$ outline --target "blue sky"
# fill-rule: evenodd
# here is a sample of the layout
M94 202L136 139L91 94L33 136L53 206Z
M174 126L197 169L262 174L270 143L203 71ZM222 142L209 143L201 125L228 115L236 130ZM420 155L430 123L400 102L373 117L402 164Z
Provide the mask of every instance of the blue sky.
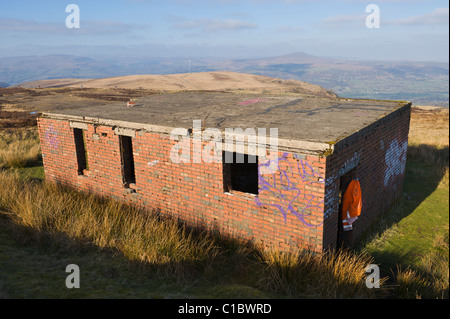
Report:
M47 54L73 54L82 56L109 57L122 56L141 57L182 56L200 57L207 56L236 58L272 56L298 52L304 52L320 56L342 57L352 59L385 60L448 61L449 5L447 0L329 0L325 1L299 0L169 0L165 1L147 0L97 0L93 1L77 0L64 1L60 0L23 0L9 1L1 0L0 7L0 56L42 55ZM380 7L380 29L370 29L365 26L366 6L372 3ZM74 3L80 8L80 29L67 29L65 23L68 14L65 10L67 5Z

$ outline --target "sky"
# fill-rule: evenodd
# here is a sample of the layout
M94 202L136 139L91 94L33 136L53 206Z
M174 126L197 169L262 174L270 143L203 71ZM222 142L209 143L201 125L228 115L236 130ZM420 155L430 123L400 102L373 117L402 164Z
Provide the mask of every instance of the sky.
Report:
M69 54L93 57L205 57L246 58L275 56L299 52L325 57L335 57L364 60L403 60L448 62L449 50L449 4L447 0L283 0L168 0L164 1L148 0L72 0L68 1L60 0L0 0L0 57L57 54ZM366 19L372 20L374 11L365 12L369 4L375 4L379 9L379 28L369 28L366 24ZM66 7L74 3L79 9L79 28L68 28L67 19L73 24L73 11L66 12Z

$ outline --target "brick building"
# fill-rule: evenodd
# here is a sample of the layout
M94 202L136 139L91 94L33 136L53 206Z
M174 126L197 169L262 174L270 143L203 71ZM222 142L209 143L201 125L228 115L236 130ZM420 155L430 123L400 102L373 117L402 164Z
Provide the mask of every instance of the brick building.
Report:
M223 235L285 250L298 247L321 251L336 247L342 240L339 209L342 194L351 179L356 177L360 181L363 201L362 213L353 226L353 238L357 239L377 218L381 213L386 212L401 195L405 168L411 104L400 102L324 98L294 95L259 95L210 92L196 93L183 92L152 95L139 99L133 107L128 107L126 102L93 107L65 109L43 114L38 121L46 180L55 182L99 195L123 200L150 210L177 217L191 226L212 229Z

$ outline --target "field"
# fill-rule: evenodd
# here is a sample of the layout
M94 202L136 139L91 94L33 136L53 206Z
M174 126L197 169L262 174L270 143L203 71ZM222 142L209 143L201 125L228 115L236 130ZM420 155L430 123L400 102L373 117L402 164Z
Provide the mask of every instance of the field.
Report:
M442 108L413 108L404 193L399 203L374 226L355 250L313 255L303 251L293 255L277 253L223 239L205 231L188 229L176 221L151 214L143 214L134 208L112 201L103 200L50 184L45 183L34 116L30 111L42 111L46 104L39 99L63 99L58 89L26 90L10 93L3 92L0 127L0 298L369 298L448 298L448 265L449 183L448 178L449 148L449 111ZM72 89L65 92L65 103L103 101L125 98L132 94L152 94L144 90L116 91ZM379 264L382 274L382 284L380 289L367 289L365 285L365 267L371 263ZM68 274L65 270L68 264L78 264L81 272L81 289L67 289L64 283ZM79 94L95 94L88 97Z

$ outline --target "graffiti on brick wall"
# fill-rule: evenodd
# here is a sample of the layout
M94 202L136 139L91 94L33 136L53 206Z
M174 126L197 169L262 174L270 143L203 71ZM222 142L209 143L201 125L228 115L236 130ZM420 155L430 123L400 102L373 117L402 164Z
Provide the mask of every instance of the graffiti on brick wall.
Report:
M152 167L158 164L159 162L159 160L153 160L155 161L151 161L147 163L147 166Z
M289 176L298 176L301 180L303 185L325 184L323 176L319 173L305 160L298 157L297 166L293 166L287 159L288 153L284 153L283 156L275 160L270 160L258 165L259 185L259 194L268 193L270 202L265 203L261 201L259 197L254 198L257 206L272 206L279 210L282 214L286 223L288 214L292 214L298 218L303 224L309 227L316 227L321 225L322 223L316 225L309 223L306 219L309 214L306 210L313 209L317 209L323 212L322 203L323 205L323 199L319 201L315 195L304 192L293 182ZM287 168L282 167L283 162L287 163ZM301 198L306 204L299 203Z
M348 158L341 167L337 170L337 174L332 175L327 177L326 182L325 204L324 219L330 218L334 212L338 210L339 204L339 187L337 184L341 176L356 168L360 164L361 156L361 150L354 152L352 157Z
M343 176L345 174L358 166L360 161L361 156L361 152L359 151L360 152L355 152L353 156L347 160L339 170L339 172L338 170L339 176Z
M324 219L326 219L330 217L338 206L339 204L339 200L338 193L335 189L331 187L327 187L326 190L325 197L327 201L324 213ZM327 180L327 185L332 183Z
M58 133L53 124L52 124L46 129L45 133L44 138L49 147L53 149L57 149L58 147L59 142Z
M390 179L396 176L404 173L406 164L407 146L407 141L401 143L396 139L391 142L389 147L386 152L385 157L386 168L384 178L384 186L386 187L389 183Z

